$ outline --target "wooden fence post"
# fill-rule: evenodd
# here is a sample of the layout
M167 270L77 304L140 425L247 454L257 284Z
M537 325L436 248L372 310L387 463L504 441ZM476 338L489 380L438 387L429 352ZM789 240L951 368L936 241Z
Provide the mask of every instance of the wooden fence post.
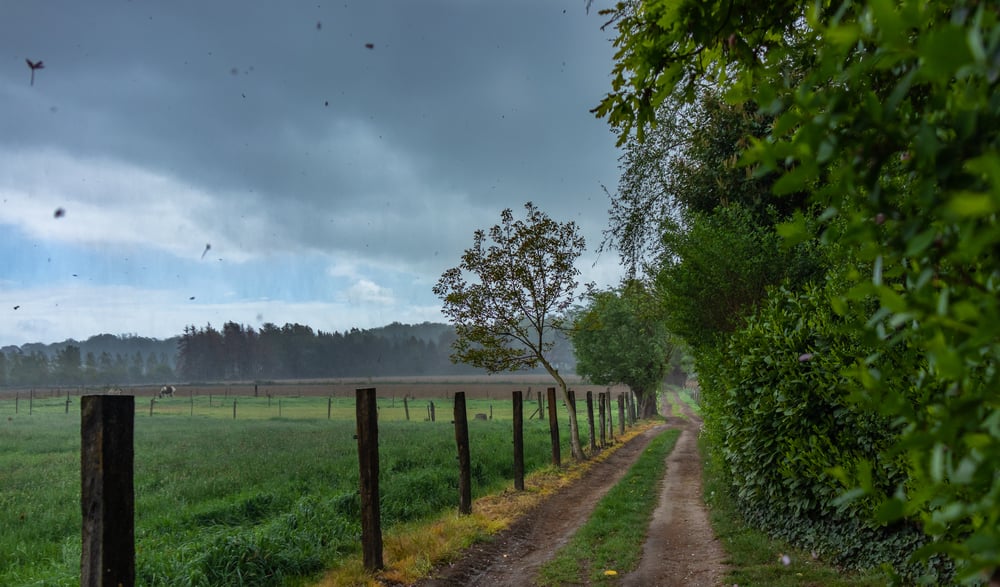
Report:
M471 514L471 464L470 460L468 427L465 392L456 392L454 396L454 415L456 443L458 450L459 472L459 513L463 515Z
M233 420L237 419L237 400L234 396L233 407Z
M606 409L605 392L599 392L598 395L599 419L600 427L600 445L602 449L606 446Z
M154 406L156 399L157 398L153 397L150 400L149 412L149 416L152 417L154 412Z
M435 406L433 401L430 401L429 404L430 414L430 418L431 422L435 422L436 420L436 411Z
M524 461L523 438L523 400L521 391L513 391L513 433L514 459L513 463L514 483L515 490L524 491Z
M624 394L619 394L618 401L619 430L619 436L624 435L625 431L625 398Z
M567 390L568 403L567 408L568 412L571 411L575 413L576 411L575 390ZM569 426L569 423L566 425ZM568 420L568 422L572 420Z
M367 570L374 571L383 568L383 547L380 522L379 484L378 412L375 387L356 389L356 410L357 432L360 475L360 486L363 563Z
M543 403L542 392L539 390L537 393L538 412L539 420L542 420L544 417L544 407Z
M597 449L596 443L595 432L594 407L593 400L593 391L587 391L586 395L587 415L589 427L590 446L591 454L595 454Z
M332 407L332 396L328 396L328 406L327 415L329 421L331 419Z
M409 411L407 398L408 397L404 396L403 401L404 405L404 409L406 421L410 421L410 416Z
M134 421L135 409L134 396L104 396L91 395L81 397L81 502L82 518L81 587L135 585L134 494L133 474L134 468Z
M612 443L614 442L614 420L613 415L612 394L609 387L607 393L606 391L605 399L607 403L608 417L608 424L609 442Z
M34 414L33 413L33 403L34 391L32 388L29 392L29 416Z
M559 434L559 429L557 414L556 388L551 387L547 389L547 397L549 413L549 421L552 450L552 462L555 467L561 467L561 453Z

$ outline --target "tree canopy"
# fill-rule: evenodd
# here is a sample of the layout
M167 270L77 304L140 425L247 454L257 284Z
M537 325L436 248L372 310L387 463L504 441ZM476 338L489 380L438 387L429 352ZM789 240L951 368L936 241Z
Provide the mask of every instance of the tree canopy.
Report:
M484 368L491 372L514 371L541 365L555 379L569 405L567 384L547 356L555 344L547 334L567 327L567 311L574 302L579 272L574 263L586 246L575 222L558 223L530 202L524 205L527 218L515 220L511 208L501 212L501 223L487 231L475 230L472 248L464 250L460 265L444 272L432 291L443 300L443 312L455 326L457 337L453 344L453 360ZM583 459L575 413L570 409L571 445L574 458ZM467 280L466 275L474 276L474 281Z
M575 319L572 339L577 360L577 373L598 385L625 384L636 394L641 417L647 418L657 415L657 393L670 367L675 347L659 312L656 299L641 282L635 280L626 283L619 291L604 291L591 293L589 306Z

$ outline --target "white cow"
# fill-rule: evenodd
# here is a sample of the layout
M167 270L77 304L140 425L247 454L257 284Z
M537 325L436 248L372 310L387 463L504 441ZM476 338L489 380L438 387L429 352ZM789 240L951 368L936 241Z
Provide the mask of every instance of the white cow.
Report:
M171 385L166 385L160 388L158 398L170 397L174 397L175 387Z

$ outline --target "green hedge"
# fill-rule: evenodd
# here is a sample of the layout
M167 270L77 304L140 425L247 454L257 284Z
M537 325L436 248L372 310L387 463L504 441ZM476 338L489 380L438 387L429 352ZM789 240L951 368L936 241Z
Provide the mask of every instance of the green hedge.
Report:
M909 564L907 558L926 540L918 526L908 519L888 526L875 521L878 506L907 482L906 460L888 451L900 434L892 421L854 399L857 383L849 374L860 361L879 360L865 343L832 310L826 291L808 286L800 293L777 288L719 352L701 353L699 369L706 405L708 431L728 472L734 496L747 522L847 567L865 569L888 563L908 582L920 577L947 580L948 565L938 560L932 567ZM871 486L874 491L855 499L841 499L847 489L860 485ZM897 386L910 385L906 380L885 382ZM859 479L871 472L871 482Z

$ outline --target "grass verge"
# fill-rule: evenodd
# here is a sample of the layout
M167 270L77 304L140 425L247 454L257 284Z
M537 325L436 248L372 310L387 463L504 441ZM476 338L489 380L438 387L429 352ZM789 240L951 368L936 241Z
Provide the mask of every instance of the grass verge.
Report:
M741 516L727 489L723 473L710 457L707 442L704 436L698 442L704 465L703 470L704 498L709 507L710 520L715 533L729 556L729 572L724 583L741 587L800 587L804 586L845 587L879 587L889 584L889 577L877 571L865 573L848 572L818 560L809 553L795 548L783 541L773 539L764 533L743 524Z
M668 430L656 437L618 484L601 499L587 523L579 529L567 545L558 551L553 559L540 569L539 585L554 585L602 582L635 569L638 564L650 519L659 498L657 488L665 473L666 459L680 434L680 430Z

